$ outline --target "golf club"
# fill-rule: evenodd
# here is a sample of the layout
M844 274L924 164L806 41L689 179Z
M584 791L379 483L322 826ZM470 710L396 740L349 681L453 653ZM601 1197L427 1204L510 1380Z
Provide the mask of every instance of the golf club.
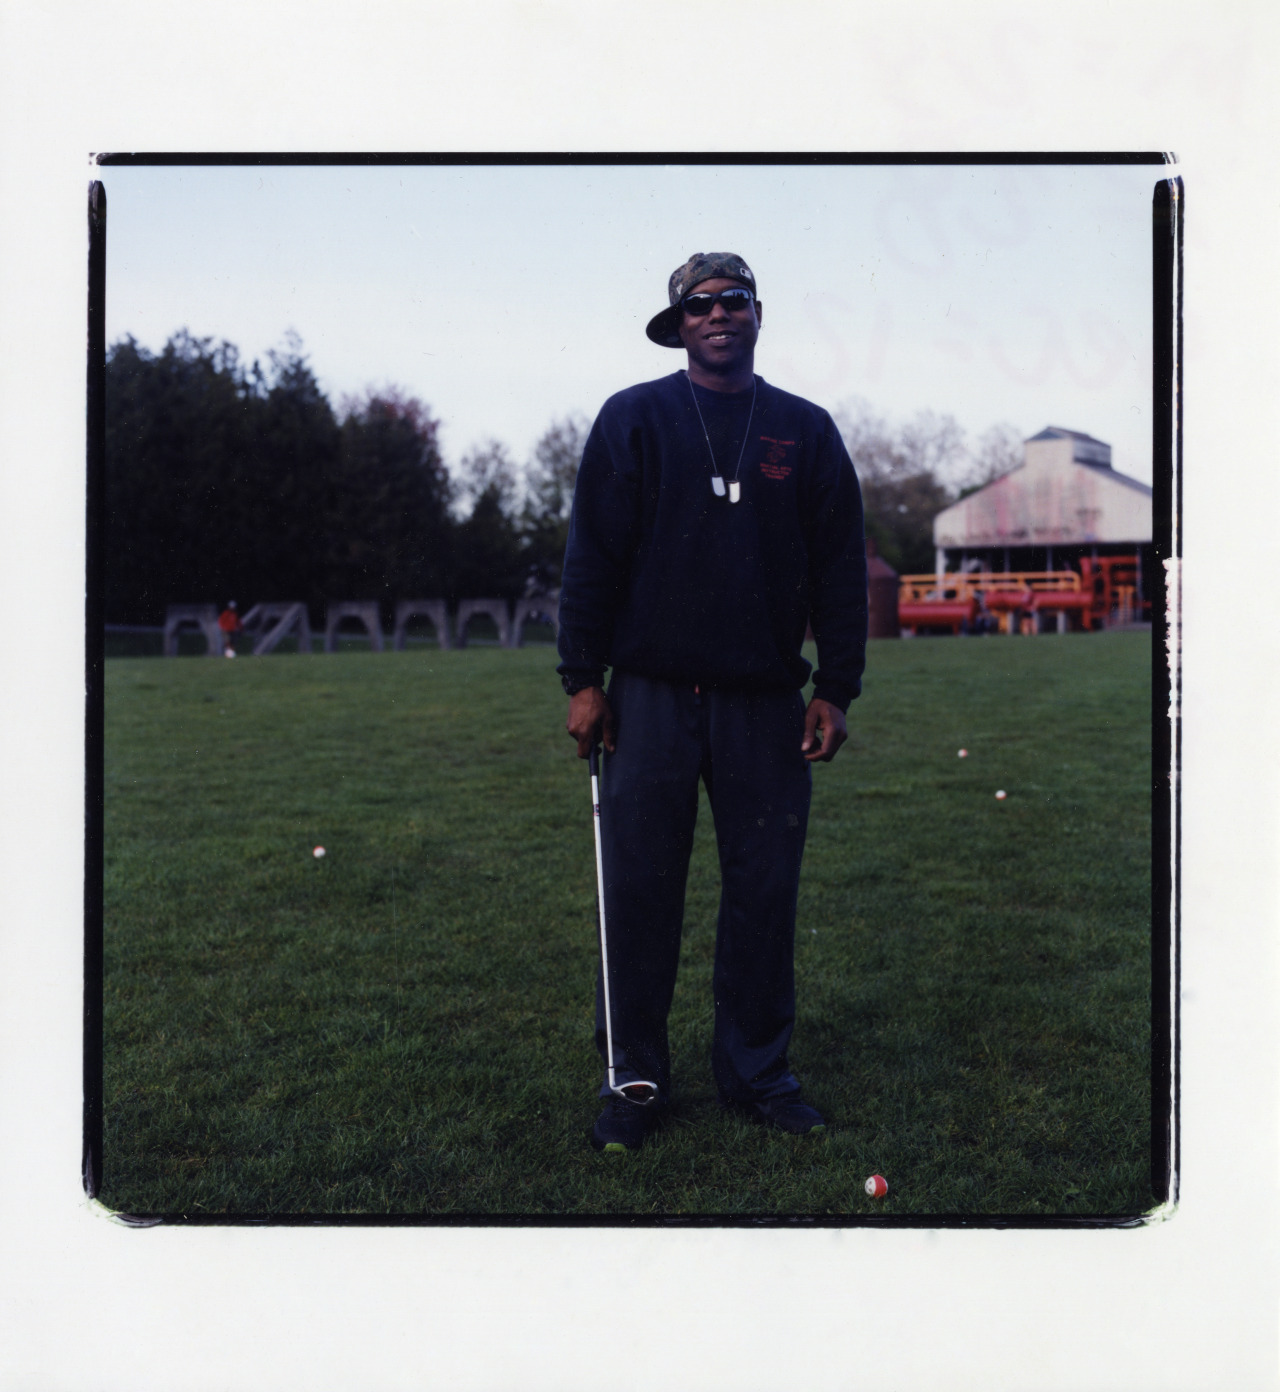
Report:
M592 745L589 756L597 875L602 981L606 1031L607 1079L610 1091L634 1103L645 1105L655 1100L658 1094L657 1084L647 1081L640 1081L619 1085L616 1081L612 1035L611 1012L601 827L601 812L598 773L598 748Z

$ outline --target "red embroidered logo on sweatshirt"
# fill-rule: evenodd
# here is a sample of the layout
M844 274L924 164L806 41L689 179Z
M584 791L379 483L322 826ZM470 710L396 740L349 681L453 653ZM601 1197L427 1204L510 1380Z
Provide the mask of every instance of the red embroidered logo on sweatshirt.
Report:
M783 462L787 457L787 451L795 445L795 440L780 440L770 437L760 436L760 440L769 447L765 455L760 461L761 472L768 478L776 480L785 479L792 471L792 465Z

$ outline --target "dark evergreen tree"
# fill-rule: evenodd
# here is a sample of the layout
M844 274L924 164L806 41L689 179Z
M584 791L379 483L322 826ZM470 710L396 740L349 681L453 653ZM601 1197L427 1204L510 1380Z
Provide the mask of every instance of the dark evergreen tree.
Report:
M455 561L449 598L482 597L516 598L525 591L527 570L522 542L516 520L516 475L504 445L492 440L468 453L460 464L460 499L468 510L455 531Z
M293 335L285 351L269 354L270 373L265 379L256 369L252 381L254 404L247 471L236 473L244 505L242 534L233 542L241 588L251 600L304 600L316 622L322 620L324 600L339 597L327 592L324 584L327 484L339 466L341 440L336 419Z
M373 598L383 601L388 616L395 599L444 595L453 583L451 489L437 441L438 425L421 402L390 389L349 403L340 427L294 335L261 366L245 370L233 345L194 338L183 331L155 355L127 337L110 348L107 364L106 455L106 613L108 622L160 623L168 603L239 601L242 613L256 601L303 599L318 624L328 600Z
M158 356L128 337L111 347L106 364L105 609L108 622L162 622L167 603L224 599L245 581L243 547L249 510L246 486L258 399L232 345L193 338L183 331L170 340Z
M454 564L453 526L449 512L452 489L438 444L438 423L419 400L388 388L346 404L338 459L331 473L326 498L322 586L331 598L379 599L388 621L397 599L438 597L448 592Z

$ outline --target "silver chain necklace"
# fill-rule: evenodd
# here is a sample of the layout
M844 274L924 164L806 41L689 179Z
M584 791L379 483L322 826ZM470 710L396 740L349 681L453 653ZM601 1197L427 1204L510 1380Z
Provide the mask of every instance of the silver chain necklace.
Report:
M686 372L686 377L711 458L712 472L712 489L715 496L723 498L726 494L726 481L718 470L713 449L692 381ZM757 382L753 373L753 385L751 407L734 475L728 484L728 498L730 503L738 502L741 495L741 487L738 477L753 418L757 387Z

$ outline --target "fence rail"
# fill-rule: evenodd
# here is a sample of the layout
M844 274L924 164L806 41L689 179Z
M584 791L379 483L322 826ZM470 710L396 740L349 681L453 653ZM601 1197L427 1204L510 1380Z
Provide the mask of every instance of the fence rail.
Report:
M1078 594L1081 590L1081 577L1076 571L1067 569L1051 571L988 572L969 572L913 574L899 576L900 602L917 603L928 601L965 601L1003 592L1017 592L1065 591Z

